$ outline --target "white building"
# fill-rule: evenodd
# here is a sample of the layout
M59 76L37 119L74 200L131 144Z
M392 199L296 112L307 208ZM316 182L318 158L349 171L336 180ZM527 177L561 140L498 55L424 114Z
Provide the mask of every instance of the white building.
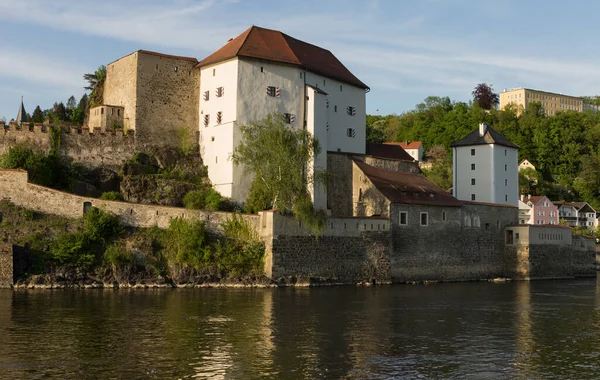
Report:
M520 162L518 167L519 171L530 168L531 169L536 170L536 168L529 160L525 159Z
M519 215L519 224L533 224L532 219L532 207L530 206L526 203L520 200L518 201Z
M455 197L461 200L513 205L518 207L518 147L493 129L481 123L478 128L462 139L452 144L453 152L453 189Z
M591 207L587 202L570 202L561 201L553 203L558 207L559 213L559 218L567 223L571 227L577 227L594 228L597 226L596 215L596 210Z
M214 187L222 194L238 201L245 201L252 179L241 167L234 166L229 158L241 139L240 126L259 120L272 113L283 114L291 127L308 129L320 142L322 152L309 167L309 172L315 168L327 169L327 151L364 154L366 143L366 112L365 97L368 87L356 77L329 51L293 38L281 32L253 26L200 62L200 100L199 109L201 154ZM325 189L314 187L311 191L316 208L326 208L327 202Z

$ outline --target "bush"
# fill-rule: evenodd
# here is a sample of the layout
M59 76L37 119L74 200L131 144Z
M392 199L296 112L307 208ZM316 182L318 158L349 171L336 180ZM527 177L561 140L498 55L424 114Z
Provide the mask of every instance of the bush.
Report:
M300 199L295 202L293 211L296 218L301 221L316 235L317 235L324 229L327 220L327 216L323 210L315 210L312 202L308 196L307 196Z
M87 212L84 217L84 225L85 233L93 243L104 242L109 238L117 238L123 231L123 227L118 217L97 208L93 208Z
M165 245L165 249L167 257L170 263L176 267L185 270L193 269L200 271L210 266L211 260L211 251L208 245L208 239L205 224L199 221L189 221L178 218L174 218L171 222L169 227L166 232Z
M112 191L108 192L103 192L100 198L104 200L121 201L123 200L122 194L120 192L116 191Z
M255 274L262 273L264 266L264 257L265 247L254 228L240 216L233 215L231 219L224 221L221 225L225 234L226 235L215 244L215 256L217 267L222 275L226 275Z
M66 233L61 235L56 239L51 248L52 257L58 264L65 265L69 265L84 268L88 268L93 263L95 256L90 249L90 242L87 235L84 233Z
M107 247L103 255L106 263L113 266L113 268L123 269L127 267L131 268L137 265L136 259L132 252L129 251L125 248L117 244L113 244Z
M200 190L193 190L187 193L183 199L184 207L190 209L196 209L216 211L233 211L236 207L234 203L226 197L224 197L217 191L212 188Z

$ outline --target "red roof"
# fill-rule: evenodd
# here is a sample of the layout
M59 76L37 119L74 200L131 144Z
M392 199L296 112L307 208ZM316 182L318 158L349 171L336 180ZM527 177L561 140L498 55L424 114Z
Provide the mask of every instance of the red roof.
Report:
M327 77L362 88L369 88L350 72L330 51L291 37L279 31L252 26L234 39L230 40L227 44L201 61L197 66L203 67L217 63L236 57L243 57L267 60L294 65Z
M375 157L389 159L408 161L414 161L414 158L407 153L403 148L398 145L384 144L379 144L371 143L366 145L366 154Z
M354 162L380 192L392 203L409 204L434 205L439 206L462 206L463 203L421 175L415 174L395 172L376 168L357 159L353 159Z
M419 141L415 141L411 142L387 142L383 144L390 145L397 145L403 148L404 149L418 149L422 147L422 143Z

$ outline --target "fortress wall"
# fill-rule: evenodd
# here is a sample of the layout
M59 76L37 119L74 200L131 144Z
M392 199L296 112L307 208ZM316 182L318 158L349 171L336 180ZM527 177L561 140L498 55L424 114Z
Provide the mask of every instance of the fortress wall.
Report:
M504 230L506 226L516 223L519 209L510 207L499 207L481 204L466 204L462 207L451 207L391 204L391 250L390 257L392 282L474 280L494 278L504 275L506 265L504 250ZM428 213L428 225L420 226L420 217L423 212ZM406 212L408 224L400 226L400 212Z
M84 197L71 194L29 183L27 183L27 172L18 170L0 170L0 197L6 199L19 206L45 213L72 218L82 217L86 208L96 207L112 213L120 217L123 222L127 225L146 228L156 226L160 228L168 228L171 219L179 217L189 220L201 220L206 222L208 227L215 231L220 230L220 223L231 217L233 213L196 210L190 210L182 208L154 205L146 205ZM259 215L234 214L242 217L257 229L258 227Z
M196 145L194 149L198 149L199 101L199 70L193 70L197 61L182 58L138 52L137 73L136 81L137 87L136 115L135 119L136 139L138 144L163 146L161 145L180 146L180 134L182 130L186 131L188 139Z
M107 74L104 85L103 100L105 104L125 107L124 108L123 122L125 130L136 128L136 115L137 99L136 95L137 71L137 63L138 51L107 65Z
M260 222L260 230L266 245L265 273L273 278L292 276L322 278L342 283L354 283L365 281L389 282L390 276L389 247L390 243L389 221L384 218L329 218L324 230L316 237L297 220L289 216L283 216L273 212L262 212Z
M97 166L102 165L116 169L135 154L135 137L133 131L129 131L125 136L121 130L113 134L107 133L90 132L85 128L82 133L74 129L62 130L61 131L61 153L72 158L74 162L89 166ZM49 152L51 143L50 133L45 129L36 126L32 132L26 127L19 129L12 126L0 131L0 154L6 153L9 148L18 145L23 145L43 153Z

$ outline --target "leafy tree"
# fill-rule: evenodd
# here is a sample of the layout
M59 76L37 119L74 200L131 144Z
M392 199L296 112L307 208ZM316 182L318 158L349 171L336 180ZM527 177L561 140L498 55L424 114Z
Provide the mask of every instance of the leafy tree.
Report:
M318 171L314 173L307 169L307 165L320 153L320 147L318 142L306 129L296 129L287 127L282 116L272 114L262 120L241 127L242 141L234 151L232 157L234 164L243 165L255 176L253 181L261 184L255 185L262 193L261 198L269 200L269 204L281 212L293 212L300 204L302 213L295 213L296 217L302 220L316 232L320 230L322 221L326 219L324 212L315 210L311 204L309 209L306 205L306 200L310 200L308 186L321 181L325 173Z
M491 84L483 83L479 83L475 88L472 93L473 99L474 102L478 103L481 108L485 110L490 110L497 107L499 103L499 98L498 94L494 93L493 87Z
M44 116L42 111L39 105L34 109L32 116L31 115L31 120L36 123L42 123L44 120Z
M583 156L581 159L582 165L582 169L574 183L574 187L585 200L595 209L600 209L600 153L593 153L595 154Z
M94 107L103 104L103 94L104 84L106 77L106 67L102 65L93 73L88 73L83 75L83 77L89 84L83 88L91 91L89 98L89 103L91 107Z

